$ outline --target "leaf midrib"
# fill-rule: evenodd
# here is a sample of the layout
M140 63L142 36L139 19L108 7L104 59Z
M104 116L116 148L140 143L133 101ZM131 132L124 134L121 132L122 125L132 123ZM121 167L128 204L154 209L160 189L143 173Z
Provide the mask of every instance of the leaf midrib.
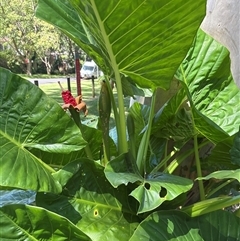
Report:
M110 211L114 210L119 212L122 213L127 213L132 215L136 215L136 213L132 212L132 211L125 208L121 206L118 207L107 204L100 203L98 202L90 201L87 199L80 198L76 197L73 197L73 202L75 202L91 206L96 206L106 209L110 209Z
M33 240L39 241L37 239L25 230L15 222L7 215L2 211L0 210L4 215L6 219L7 218L13 225L14 226L18 227L18 230L19 228L22 232L24 234L29 237Z

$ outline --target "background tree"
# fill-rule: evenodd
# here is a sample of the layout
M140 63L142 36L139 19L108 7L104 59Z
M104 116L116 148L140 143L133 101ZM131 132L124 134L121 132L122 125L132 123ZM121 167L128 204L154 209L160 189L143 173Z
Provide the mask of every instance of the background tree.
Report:
M3 50L0 57L5 59L9 66L11 66L11 62L20 67L21 71L30 75L37 69L39 64L44 63L47 73L50 75L53 64L56 59L56 55L60 49L60 34L54 27L38 19L34 16L37 4L37 0L24 1L26 0L16 0L8 1L4 0L0 2L0 16L1 20L0 39ZM38 63L37 59L42 60Z

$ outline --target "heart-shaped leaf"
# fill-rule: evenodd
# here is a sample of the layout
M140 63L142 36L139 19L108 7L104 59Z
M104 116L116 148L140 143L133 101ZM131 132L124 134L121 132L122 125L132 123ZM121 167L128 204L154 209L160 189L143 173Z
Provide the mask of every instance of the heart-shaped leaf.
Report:
M13 74L7 70L0 68L0 91L0 144L1 148L0 165L0 173L1 177L0 182L0 186L30 189L33 190L58 192L61 191L61 187L53 178L51 174L55 172L51 167L47 165L31 153L31 150L38 150L39 152L58 153L63 153L68 154L72 151L80 150L84 147L86 143L81 136L79 130L75 124L70 118L55 101L45 95L39 88L28 81L18 76ZM55 160L57 162L62 160Z
M108 240L129 240L134 230L138 224L138 220L131 208L131 204L129 201L127 187L123 186L116 188L116 189L112 187L105 177L102 166L87 159L81 159L70 163L61 170L55 174L55 178L63 185L64 189L63 193L60 195L37 193L36 204L39 205L68 218L71 221L85 233L95 241L99 240L103 241Z
M233 135L238 131L240 123L240 107L239 103L240 95L240 91L234 82L231 74L229 53L227 49L205 33L200 28L194 42L186 57L178 71L177 78L181 79L184 86L185 86L192 109L195 126L199 133L205 136L210 140L217 143L228 137Z
M10 205L0 208L0 221L1 231L0 236L1 240L27 240L31 241L42 240L57 240L86 241L90 241L91 239L79 229L68 220L65 218L41 208L27 205L16 204L14 205Z
M136 164L128 155L122 155L108 163L105 169L105 174L110 183L115 187L122 185L120 184L136 183L138 186L130 193L139 203L138 213L146 212L154 209L161 205L165 201L174 199L181 194L190 190L193 184L191 180L176 176L164 173L157 173L143 177L139 174L137 169Z
M142 87L150 88L160 86L165 89L169 88L171 80L177 68L184 57L190 46L193 38L205 14L205 1L201 0L197 1L191 0L167 0L159 1L151 0L147 2L143 0L139 1L131 1L125 0L114 2L109 2L108 0L96 1L90 1L70 0L71 5L65 1L40 0L37 12L37 16L58 27L66 34L74 40L87 54L92 57L104 72L105 74L114 78L120 78L120 73L129 77L137 84Z

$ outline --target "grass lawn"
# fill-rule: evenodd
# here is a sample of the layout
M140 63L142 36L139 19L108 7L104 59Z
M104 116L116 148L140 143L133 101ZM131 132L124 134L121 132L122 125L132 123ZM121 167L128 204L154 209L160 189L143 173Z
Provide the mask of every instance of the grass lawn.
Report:
M82 120L85 121L91 120L97 117L98 115L98 100L100 89L100 84L98 80L95 80L95 97L93 97L92 92L92 81L90 80L81 80L81 85L83 100L86 104L88 109L88 114L85 118L81 111ZM49 96L55 100L61 105L63 102L61 95L61 90L58 84L56 83L49 83L45 84L39 84L39 88L40 88ZM75 98L77 94L77 90L76 83L71 77L71 93L72 93ZM129 102L130 98L126 97L124 100L125 110L127 111L129 106ZM115 123L113 113L111 115L110 126L111 128L115 126ZM67 80L61 82L63 88L67 90ZM117 94L116 89L115 87L113 91L116 102L117 102Z

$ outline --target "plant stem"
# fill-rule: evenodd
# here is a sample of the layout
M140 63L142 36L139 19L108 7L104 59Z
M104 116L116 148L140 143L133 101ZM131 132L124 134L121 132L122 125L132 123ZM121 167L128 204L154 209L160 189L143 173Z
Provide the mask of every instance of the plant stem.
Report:
M116 84L117 88L118 104L119 109L118 113L119 121L119 126L116 126L118 135L118 138L119 154L126 153L128 150L127 138L126 131L126 124L125 111L123 97L122 83L121 82L120 74L117 69L115 72Z
M118 103L119 111L118 111L115 100L113 94L112 89L110 85L110 80L106 81L107 86L109 91L115 120L118 137L118 142L119 154L125 153L129 150L128 149L127 141L126 130L125 109L124 108L123 94L122 90L121 79L117 81L117 79L116 77L117 89ZM120 79L120 74L119 77Z
M53 164L49 164L49 166L51 166L53 168L62 169L64 165L59 165Z
M180 66L183 77L183 78L185 85L185 89L189 103L190 103L191 110L191 114L193 126L194 132L194 148L196 165L197 169L197 173L198 177L202 177L202 173L200 160L199 155L199 150L197 136L197 130L195 124L193 113L193 111L192 111L194 107L192 106L194 106L193 102L191 98L191 95L187 87L187 82L186 78L182 64ZM205 194L204 190L203 181L202 180L198 180L199 187L200 197L201 200L205 200Z
M194 149L191 149L187 151L176 157L167 167L164 171L165 173L169 173L169 174L173 173L176 168L189 156L194 153ZM200 144L199 144L198 148L200 149L206 145L210 143L210 141L209 140L205 140L205 141Z
M152 170L150 174L156 173L161 167L165 166L165 165L169 159L179 151L180 150L176 149L174 150L165 157L156 167Z
M80 130L81 133L84 139L85 139L84 136L84 132L81 121L79 113L73 108L69 108L69 110L73 119ZM87 143L84 149L86 154L89 159L93 159L93 156L88 143Z
M230 179L228 180L217 187L210 192L207 196L207 198L208 198L218 191L219 190L221 189L232 182L236 180L234 179Z
M112 89L110 85L110 80L111 79L107 78L107 76L104 76L104 79L107 80L106 82L110 96L111 102L111 104L113 111L116 125L117 133L119 129L120 131L121 126L120 125L119 115L116 104L113 93ZM118 135L119 137L119 134Z
M166 142L164 156L164 160L167 156L168 148L168 139ZM164 167L165 170L167 167L167 162L165 162Z
M230 197L229 196L221 197L214 198L198 202L186 207L182 208L181 211L187 214L191 217L195 217L218 210L237 204L240 202L240 199L239 194L238 196Z
M199 149L198 144L197 135L198 134L194 135L194 149L195 157L197 172L198 177L202 177L202 173L200 160L199 155ZM204 189L203 182L202 180L198 180L200 195L200 197L201 201L205 200L205 194Z
M147 127L147 129L144 134L141 140L141 141L137 155L137 161L136 159L137 165L141 174L144 174L146 170L146 161L147 153L149 145L150 136L151 132L152 122L154 115L154 111L156 99L156 88L153 92L151 104L149 117Z
M119 70L117 62L112 49L112 45L110 43L109 38L106 32L105 27L101 19L95 3L94 1L90 1L92 2L92 7L96 17L96 19L99 25L106 47L108 50L108 52L110 60L114 74L117 88L118 104L119 108L118 115L114 110L114 114L115 118L119 118L119 122L118 125L116 125L118 137L118 142L119 154L126 153L127 153L128 149L127 137L126 130L125 109L124 108L123 93L121 79Z

